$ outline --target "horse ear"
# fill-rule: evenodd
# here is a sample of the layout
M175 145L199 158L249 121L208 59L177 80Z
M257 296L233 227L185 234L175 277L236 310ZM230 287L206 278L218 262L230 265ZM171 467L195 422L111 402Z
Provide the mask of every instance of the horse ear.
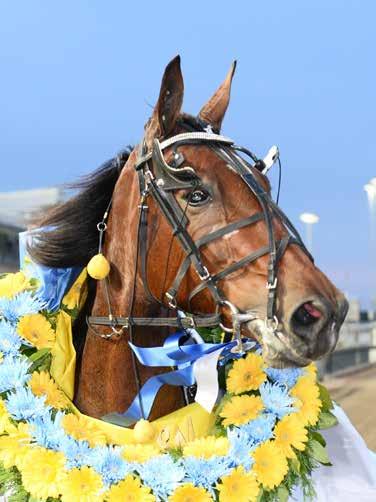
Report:
M214 130L220 131L222 122L230 100L231 86L236 67L236 61L234 61L224 81L206 104L204 105L199 113L199 117L212 126Z
M178 54L166 67L163 76L158 100L151 117L145 128L145 132L146 142L150 145L154 137L166 137L174 128L178 117L180 113L183 100L184 90L184 84L180 64L180 57Z

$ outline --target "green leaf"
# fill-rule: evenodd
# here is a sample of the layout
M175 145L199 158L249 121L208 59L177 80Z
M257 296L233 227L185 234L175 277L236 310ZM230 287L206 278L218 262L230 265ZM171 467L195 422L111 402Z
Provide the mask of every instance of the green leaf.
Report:
M310 456L314 458L315 460L324 465L332 465L329 458L325 447L321 445L318 441L317 441L313 439L308 442L308 446L307 450Z
M289 490L283 485L278 486L277 494L279 501L280 502L287 502L287 501L289 497Z
M326 446L326 442L324 438L320 433L316 431L312 431L311 433L310 431L310 437L318 442L324 447Z
M294 458L290 459L290 466L293 471L294 472L299 475L300 473L300 463L298 459L299 458Z
M332 427L338 424L338 420L334 414L328 411L324 412L321 412L318 423L317 425L318 429L327 429Z
M320 394L320 399L322 403L323 407L323 411L328 411L334 408L333 402L330 396L329 392L326 387L325 388L322 384L318 383L318 386Z
M30 360L28 361L35 362L44 357L50 352L50 349L48 348L44 348L39 350L38 350L27 358Z

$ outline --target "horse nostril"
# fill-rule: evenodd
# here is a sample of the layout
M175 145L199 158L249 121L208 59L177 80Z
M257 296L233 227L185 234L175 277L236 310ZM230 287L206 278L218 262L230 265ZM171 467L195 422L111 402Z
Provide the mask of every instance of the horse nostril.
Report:
M302 327L306 327L310 326L315 323L323 317L323 313L319 310L310 302L306 302L299 307L294 313L292 317L293 323Z

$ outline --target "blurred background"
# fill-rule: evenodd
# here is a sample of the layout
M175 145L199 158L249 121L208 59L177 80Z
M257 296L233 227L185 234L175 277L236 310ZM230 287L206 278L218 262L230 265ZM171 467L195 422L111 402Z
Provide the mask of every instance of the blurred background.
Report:
M376 3L372 0L245 1L189 1L134 2L89 0L57 2L19 0L0 4L0 272L18 269L18 233L25 228L33 215L66 198L68 194L62 185L92 170L125 146L137 143L156 100L164 67L177 52L181 55L186 89L184 110L195 115L223 79L233 59L238 61L231 102L223 128L223 132L263 157L273 143L279 146L282 162L282 185L280 205L301 231L319 266L345 292L350 301L350 310L336 351L320 364L320 370L334 396L344 407L371 447L376 449L376 412L370 411L368 402L376 396L376 176L375 141L376 110L375 29ZM277 185L277 171L270 173L273 186Z

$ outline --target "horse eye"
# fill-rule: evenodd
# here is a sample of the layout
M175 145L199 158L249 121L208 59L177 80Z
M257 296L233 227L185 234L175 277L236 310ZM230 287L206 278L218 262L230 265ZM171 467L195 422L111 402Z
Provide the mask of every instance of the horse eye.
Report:
M196 189L187 196L188 201L189 199L189 205L196 207L199 206L203 205L209 201L211 197L210 196L209 192L203 189Z

